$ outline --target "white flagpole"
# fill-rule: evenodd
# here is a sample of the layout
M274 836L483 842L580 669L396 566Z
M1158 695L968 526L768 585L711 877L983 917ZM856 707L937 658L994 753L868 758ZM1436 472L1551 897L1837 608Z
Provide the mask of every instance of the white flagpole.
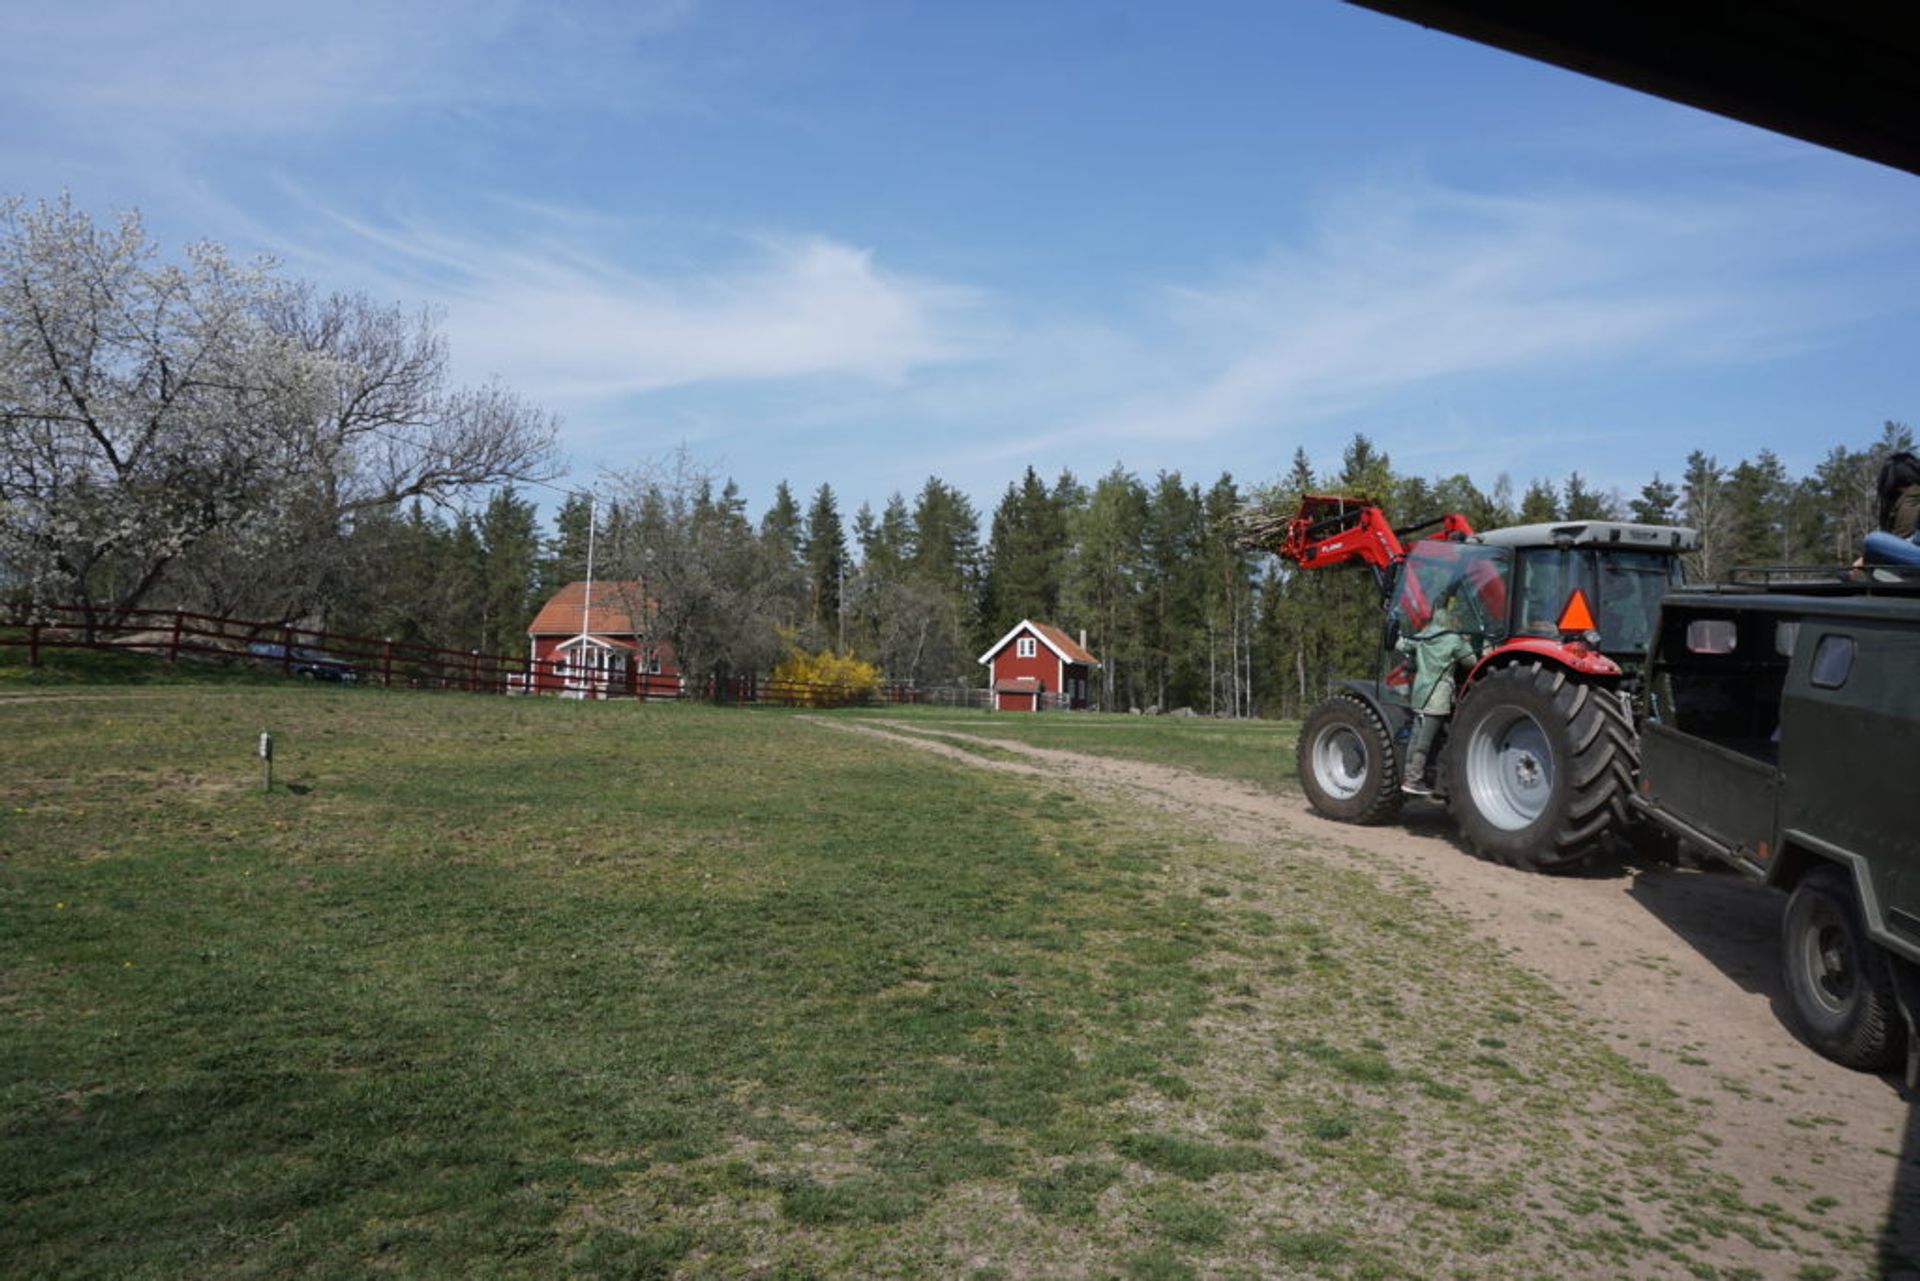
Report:
M597 494L590 494L589 543L587 555L585 592L583 600L580 635L576 662L585 666L590 644L588 633L593 585L595 531L597 523ZM586 682L591 693L593 677L589 675Z

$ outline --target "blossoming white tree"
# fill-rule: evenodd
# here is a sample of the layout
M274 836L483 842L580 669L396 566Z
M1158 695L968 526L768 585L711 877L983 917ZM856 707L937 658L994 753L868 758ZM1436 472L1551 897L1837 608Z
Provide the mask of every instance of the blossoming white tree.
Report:
M64 198L55 204L0 203L0 511L0 551L32 603L73 602L93 613L138 606L198 547L241 561L295 545L363 510L420 495L440 501L471 487L548 474L552 460L554 421L501 386L450 388L446 345L431 316L376 305L362 297L323 296L281 278L267 260L238 265L211 242L188 247L180 264L164 262L134 213L102 227Z

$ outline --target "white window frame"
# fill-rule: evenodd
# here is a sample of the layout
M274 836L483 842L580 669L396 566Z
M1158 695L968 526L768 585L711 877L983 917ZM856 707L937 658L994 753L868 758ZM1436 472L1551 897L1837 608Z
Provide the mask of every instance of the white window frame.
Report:
M1023 659L1034 658L1037 654L1037 639L1031 636L1022 636L1016 640L1016 656Z

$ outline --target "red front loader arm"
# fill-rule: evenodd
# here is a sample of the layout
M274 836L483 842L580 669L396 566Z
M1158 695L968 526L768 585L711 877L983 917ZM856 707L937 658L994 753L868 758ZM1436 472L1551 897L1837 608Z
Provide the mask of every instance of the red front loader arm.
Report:
M1382 573L1406 559L1405 537L1435 524L1441 528L1429 537L1470 536L1474 531L1464 516L1454 513L1397 530L1392 527L1378 504L1366 499L1327 495L1303 495L1297 512L1282 525L1276 551L1309 570L1358 561Z

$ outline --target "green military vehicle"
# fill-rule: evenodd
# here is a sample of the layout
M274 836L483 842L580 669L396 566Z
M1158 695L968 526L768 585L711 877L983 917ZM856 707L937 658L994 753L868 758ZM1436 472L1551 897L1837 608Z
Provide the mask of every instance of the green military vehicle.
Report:
M1786 993L1794 1020L1810 1045L1848 1067L1881 1070L1905 1063L1912 1082L1920 1060L1920 803L1920 571L1770 571L1733 584L1676 589L1665 598L1649 660L1633 808L1696 850L1789 893L1781 943Z

